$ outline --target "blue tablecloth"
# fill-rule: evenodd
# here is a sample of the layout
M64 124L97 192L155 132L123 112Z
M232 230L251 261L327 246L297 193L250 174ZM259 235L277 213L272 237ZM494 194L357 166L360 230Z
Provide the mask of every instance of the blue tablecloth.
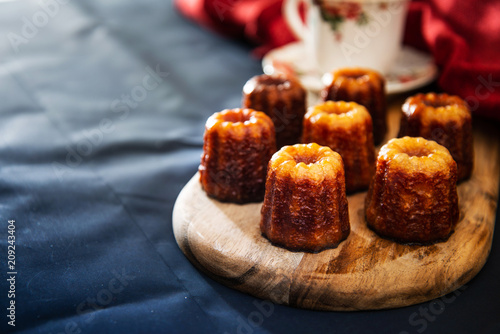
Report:
M251 56L249 47L217 36L182 18L172 7L172 1L95 1L47 0L0 2L0 246L0 332L49 333L362 333L500 333L500 240L496 238L488 261L482 271L463 288L443 299L400 309L365 312L319 312L268 304L215 282L195 269L177 247L172 231L172 209L178 193L196 171L200 157L205 119L214 112L241 105L241 87L249 77L262 72L259 61ZM15 266L8 268L8 235L15 237ZM8 325L10 310L11 301L15 301L15 327Z

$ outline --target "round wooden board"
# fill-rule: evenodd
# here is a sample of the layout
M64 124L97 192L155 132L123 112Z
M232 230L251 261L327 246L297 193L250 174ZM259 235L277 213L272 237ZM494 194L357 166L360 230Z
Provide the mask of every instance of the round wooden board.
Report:
M434 299L450 292L465 284L477 274L486 262L492 243L498 194L499 168L499 143L483 132L475 132L475 168L472 178L458 185L460 212L460 220L448 241L427 246L403 245L379 237L367 227L364 217L364 192L348 196L351 231L349 237L336 248L315 254L289 251L273 245L261 235L259 228L261 203L241 205L220 202L208 197L200 187L198 173L194 176L179 194L173 213L173 225L176 241L183 252L194 265L216 280L230 287L273 302L297 307L322 310L340 310L344 311L378 309L401 307Z

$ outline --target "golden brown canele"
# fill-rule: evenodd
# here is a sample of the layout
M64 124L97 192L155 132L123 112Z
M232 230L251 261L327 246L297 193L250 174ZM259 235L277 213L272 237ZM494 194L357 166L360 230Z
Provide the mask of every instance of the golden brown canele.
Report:
M201 185L208 195L222 201L238 203L257 202L263 200L267 167L268 162L276 150L274 126L270 118L264 113L249 109L229 109L213 114L206 122L204 138L203 152L199 169Z
M302 143L309 143L314 142L320 145L327 146L341 155L344 164L346 184L347 193L368 188L370 182L373 176L375 168L375 149L373 141L372 128L372 119L366 108L354 102L335 101L328 101L310 108L304 118Z
M377 162L375 175L369 188L365 203L365 213L368 226L380 235L404 243L418 243L425 244L445 240L452 232L459 218L458 199L456 184L457 178L457 169L456 164L446 148L432 141L419 137L404 137L391 140L380 149Z
M243 107L250 108L263 112L270 116L275 126L277 149L285 145L291 145L299 143L302 130L302 123L303 117L306 111L306 91L299 82L294 78L279 74L273 75L263 75L255 76L247 81L243 89Z
M369 69L359 68L343 68L326 74L323 79L325 86L320 95L324 101L330 100L337 101L351 101L365 106L372 118L374 143L377 145L383 141L387 130L386 111L385 78L377 72Z
M407 99L403 105L400 128L398 137L408 136L421 137L431 140L433 140L447 148L457 164L458 170L458 180L463 180L469 178L472 172L474 155L473 150L472 119L467 103L457 96L445 94L428 93L426 94L418 94Z
M312 143L286 146L274 154L269 163L266 184L266 191L261 213L261 221L260 226L262 234L274 244L295 251L319 252L324 249L336 247L340 242L348 237L350 229L343 165L340 155L329 148Z

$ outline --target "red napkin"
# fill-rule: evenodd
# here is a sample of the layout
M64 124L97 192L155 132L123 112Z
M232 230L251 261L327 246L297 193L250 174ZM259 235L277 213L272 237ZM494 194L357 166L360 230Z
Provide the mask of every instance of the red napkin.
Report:
M431 53L440 69L439 86L448 93L459 95L469 103L471 109L474 113L496 118L500 120L500 19L500 2L491 0L478 1L470 0L416 0L411 3L405 31L405 43ZM272 49L296 40L281 15L281 0L176 0L176 6L183 13L201 24L229 37L247 40L256 46L255 53L259 57Z

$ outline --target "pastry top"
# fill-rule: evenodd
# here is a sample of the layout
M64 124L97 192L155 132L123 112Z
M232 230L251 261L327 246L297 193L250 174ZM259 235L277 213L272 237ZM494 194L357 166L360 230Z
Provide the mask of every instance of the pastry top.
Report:
M261 129L266 129L274 133L274 126L272 120L265 113L248 108L244 109L238 108L233 109L226 109L220 112L215 113L209 117L205 125L206 131L222 131L230 134L234 138L242 138L248 136L259 136L260 132L247 131L247 129L253 127Z
M305 95L305 90L297 79L293 77L282 74L272 74L274 75L261 74L253 77L247 81L243 88L243 94L248 95L255 93L259 93L265 90L270 91L274 91L282 93L292 94Z
M456 164L449 152L444 146L440 145L433 141L425 139L421 137L405 137L392 139L385 145L380 150L377 164L385 163L386 168L390 168L393 170L399 170L405 173L413 173L417 175L433 175L437 172L444 172L448 174L456 174Z
M277 172L277 177L284 178L290 177L296 180L307 179L320 183L330 175L339 175L340 172L344 175L343 161L340 155L329 148L314 143L308 144L298 144L291 146L285 146L273 155L269 163L269 170L273 170Z
M423 125L427 125L433 121L440 121L445 122L452 121L461 125L463 123L471 120L471 114L466 102L457 96L451 95L444 93L439 94L433 93L428 93L426 94L420 93L408 98L403 105L402 110L406 117L410 119L418 116Z
M385 83L385 78L378 72L370 69L355 67L351 68L342 68L325 74L322 79L323 82L327 87L332 85L334 83L337 87L343 86L349 91L353 89L358 89L368 82L378 90L384 89Z
M305 117L316 124L327 124L332 125L335 127L343 128L347 125L354 123L358 123L363 122L369 119L371 124L371 116L365 107L354 102L336 101L338 102L330 101L326 101L326 102L310 107Z

